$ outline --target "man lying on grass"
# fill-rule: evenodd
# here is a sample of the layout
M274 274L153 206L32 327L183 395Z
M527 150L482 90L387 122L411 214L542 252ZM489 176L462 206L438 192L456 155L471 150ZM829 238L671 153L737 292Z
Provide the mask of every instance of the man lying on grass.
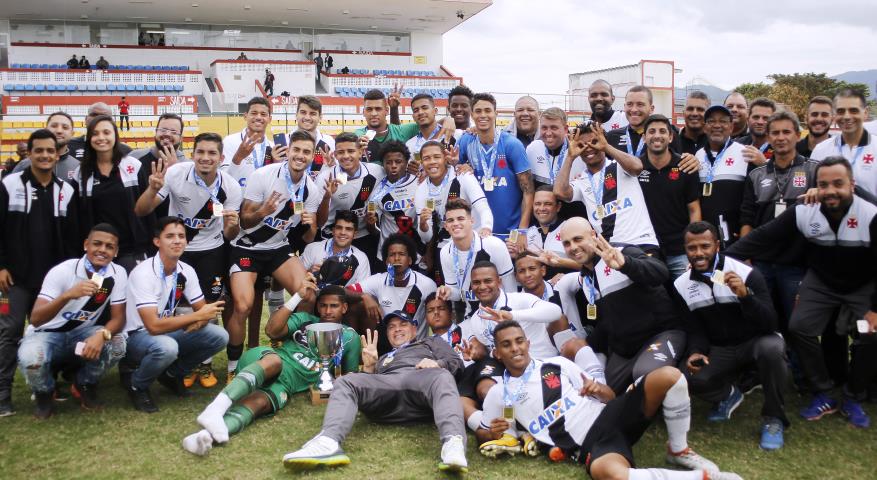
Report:
M320 371L315 367L321 360L308 346L306 331L308 325L319 322L341 323L348 307L345 291L342 287L331 285L321 289L317 295L313 276L309 273L300 290L282 307L271 316L266 326L266 333L273 341L273 347L259 347L247 350L238 364L235 377L196 419L203 429L184 438L182 444L184 449L196 455L206 455L215 443L223 444L229 440L229 435L240 432L257 417L276 413L286 405L291 395L304 391L317 382ZM344 373L358 370L361 346L359 337L353 329L345 326L342 336L341 366ZM315 301L319 318L309 313Z

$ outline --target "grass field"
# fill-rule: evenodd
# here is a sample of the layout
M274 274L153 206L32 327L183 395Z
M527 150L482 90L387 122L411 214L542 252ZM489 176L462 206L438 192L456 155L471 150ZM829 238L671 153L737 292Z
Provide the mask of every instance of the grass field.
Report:
M205 390L195 386L193 398L178 399L156 384L152 390L162 412L150 415L134 411L121 387L114 369L101 385L101 396L108 406L99 413L82 413L72 401L59 404L57 414L47 421L36 421L31 415L29 391L20 375L16 377L13 399L19 414L0 420L0 479L116 479L120 478L201 479L240 479L289 478L281 463L282 455L298 447L319 430L324 407L311 406L305 394L296 395L279 415L257 421L223 447L215 448L207 458L197 458L180 449L180 439L198 429L195 418L219 389ZM790 391L786 399L793 425L786 433L786 447L778 452L766 453L757 446L761 395L758 391L747 397L728 424L709 424L703 419L709 406L695 400L693 426L689 438L691 446L726 470L735 471L747 479L877 479L877 429L862 430L851 428L839 414L811 423L796 419L798 409L804 400ZM412 479L443 478L436 469L440 448L434 425L402 426L377 425L360 416L344 447L353 464L335 471L320 471L299 476L322 479ZM570 464L553 464L543 458L486 459L479 455L471 434L468 455L471 479L498 479L587 478L582 469ZM665 429L660 421L647 432L635 451L640 466L664 466ZM877 415L874 403L865 406L872 416ZM215 367L225 369L218 357Z

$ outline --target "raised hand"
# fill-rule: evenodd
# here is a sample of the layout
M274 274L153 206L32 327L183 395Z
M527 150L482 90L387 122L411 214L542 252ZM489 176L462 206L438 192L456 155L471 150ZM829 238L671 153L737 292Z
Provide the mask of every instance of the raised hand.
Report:
M254 134L244 138L244 140L239 145L233 158L233 163L238 164L251 154L257 144L261 143L261 135Z
M693 155L689 153L683 153L680 158L679 167L681 171L688 174L692 174L696 173L700 170L701 166L700 161Z
M377 346L378 342L378 334L377 330L373 331L371 329L367 329L365 335L361 335L361 340L362 348L361 355L363 367L364 370L368 369L371 370L376 365L378 358Z
M725 285L730 288L735 295L739 298L743 298L749 295L749 291L743 279L739 275L734 272L725 272L724 279Z
M159 159L152 162L152 172L149 177L149 187L157 192L163 188L166 169L168 165L166 162L164 153L160 152Z
M264 217L274 212L281 203L281 193L274 191L262 204L259 209L259 212L263 218Z
M607 140L606 140L604 131L601 125L597 122L593 122L590 126L590 131L594 134L594 138L587 144L592 148L598 151L605 152L609 145Z
M389 93L387 101L390 108L398 108L400 104L400 100L404 87L404 85L400 83L398 84L394 84L393 90Z
M596 252L611 269L620 270L623 266L625 262L623 254L609 243L602 235L598 234L595 240L595 248Z
M84 297L90 297L98 291L99 287L96 283L90 280L84 280L77 283L64 293L64 294L68 299L73 300Z
M763 153L757 148L751 145L745 145L742 152L745 161L752 164L756 166L761 166L767 163L767 160Z
M586 147L583 140L583 135L577 127L568 137L567 161L573 161L580 157Z
M459 155L460 151L458 145L450 146L444 150L444 158L447 165L452 166L456 166L459 162Z
M316 283L316 278L312 273L308 272L305 277L300 288L297 292L303 301L309 302L309 301L314 299L316 290L318 289Z
M512 320L512 312L504 310L499 310L486 306L481 305L480 310L479 316L484 319L496 322L507 320Z

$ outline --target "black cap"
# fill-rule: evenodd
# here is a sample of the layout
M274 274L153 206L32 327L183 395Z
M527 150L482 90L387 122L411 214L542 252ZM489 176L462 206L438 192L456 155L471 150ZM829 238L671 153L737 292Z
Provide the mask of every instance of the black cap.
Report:
M732 117L732 113L729 109L722 105L712 105L705 111L704 115L704 119L709 118L713 113L717 112L721 112L725 114L730 117Z
M318 287L322 288L328 285L332 285L345 286L352 277L354 269L350 256L330 256L325 259L320 268L317 279Z
M415 326L418 326L418 321L414 319L407 313L401 310L395 310L388 314L383 317L382 321L385 325L393 318L398 318Z

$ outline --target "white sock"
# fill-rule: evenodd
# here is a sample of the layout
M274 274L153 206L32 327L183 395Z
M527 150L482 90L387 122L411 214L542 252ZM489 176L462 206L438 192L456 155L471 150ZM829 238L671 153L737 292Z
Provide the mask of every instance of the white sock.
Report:
M205 456L212 448L213 439L210 433L206 430L200 430L200 431L192 434L184 438L182 442L182 447L189 452L199 456Z
M628 480L704 480L704 473L701 471L682 471L663 469L638 469L630 468L628 475Z
M680 375L679 379L667 392L662 404L663 408L663 413L669 439L669 446L672 452L677 453L682 451L688 448L687 439L687 433L690 428L690 399L688 393L688 386L687 381L684 375Z
M600 361L590 346L585 346L578 350L575 356L575 364L579 366L589 378L597 380L601 383L605 383L604 365Z
M198 423L209 432L213 439L218 443L224 443L228 441L229 436L228 429L222 417L232 405L232 401L228 395L221 391L217 396L204 410L197 418Z
M483 411L479 410L475 410L466 421L468 427L474 432L478 429L481 423L483 415Z
M238 360L230 360L228 361L227 370L228 372L232 372L236 370L236 367L238 363Z
M202 362L202 365L210 365L212 363L212 359L213 357L211 356Z

